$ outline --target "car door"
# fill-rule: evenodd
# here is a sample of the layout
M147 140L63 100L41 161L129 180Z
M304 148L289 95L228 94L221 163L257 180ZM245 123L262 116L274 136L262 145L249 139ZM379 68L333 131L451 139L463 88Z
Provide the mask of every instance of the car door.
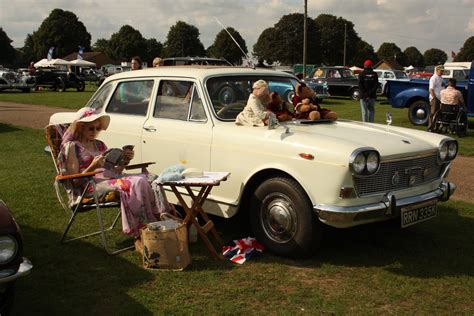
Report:
M157 92L153 111L143 126L142 143L143 161L156 161L158 165L152 169L157 172L167 167L181 163L187 166L206 170L210 170L210 151L212 139L212 123L207 114L202 101L202 91L197 82L190 80L161 79Z
M134 79L122 81L115 85L112 83L107 84L102 90L110 86L114 91L107 105L105 111L111 118L109 128L104 133L104 140L109 148L116 147L120 148L125 145L134 145L135 157L132 163L143 161L142 156L142 143L141 139L146 118L152 99L151 98L155 80L150 78L134 78Z
M339 69L328 69L327 72L327 78L328 84L330 87L330 94L338 96L342 96L347 94L345 91L344 87L342 84L342 75L339 71Z

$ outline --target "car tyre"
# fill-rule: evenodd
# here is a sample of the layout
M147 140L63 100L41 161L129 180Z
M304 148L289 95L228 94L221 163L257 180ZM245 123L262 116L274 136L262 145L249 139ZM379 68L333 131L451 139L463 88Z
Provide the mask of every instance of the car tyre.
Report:
M0 315L10 315L13 306L15 295L15 282L9 282L6 286L5 290L0 297Z
M81 80L79 81L78 82L77 87L77 91L79 92L83 92L85 89L85 82Z
M286 92L283 98L284 101L289 103L292 104L293 102L293 98L295 94L294 91L290 91Z
M225 86L221 88L218 93L218 99L221 104L227 104L234 103L236 99L236 95L234 90L229 86Z
M410 104L408 112L408 118L413 125L427 125L429 121L430 109L430 107L429 103L423 100L418 100ZM418 116L418 113L422 113L421 117ZM418 112L420 110L423 112Z
M64 92L66 88L66 86L64 80L62 78L58 78L57 81L55 88L56 88L55 90L59 92Z
M321 224L312 210L311 202L302 188L295 180L283 177L277 177L268 179L260 184L255 191L251 199L250 216L252 229L255 235L257 240L263 244L267 250L278 255L294 257L304 257L310 255L317 245L318 246L322 235L321 228Z
M357 88L355 88L350 91L350 96L352 100L359 101L360 99L360 90Z

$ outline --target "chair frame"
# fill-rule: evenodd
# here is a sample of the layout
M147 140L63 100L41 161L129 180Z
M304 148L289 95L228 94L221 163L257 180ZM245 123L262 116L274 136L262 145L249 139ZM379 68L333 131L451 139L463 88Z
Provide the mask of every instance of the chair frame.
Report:
M54 185L59 202L65 211L70 214L68 222L62 234L60 242L65 243L93 236L100 235L101 243L105 250L110 255L114 255L134 248L136 246L132 245L117 249L112 249L109 244L107 233L114 229L121 215L120 205L119 201L105 202L101 202L99 195L96 189L96 183L93 177L100 172L90 172L77 174L61 175L57 161L57 154L52 147L52 142L47 134L47 139L50 149L50 153L54 163L56 170L55 184ZM87 212L95 209L99 226L99 230L95 231L75 237L66 238L77 216L81 213ZM64 201L59 184L65 188L69 182L76 179L82 179L86 181L85 185L78 203L71 206ZM105 227L104 218L102 210L109 208L118 208L117 214L109 227ZM152 162L136 164L125 166L125 170L139 169L143 172L147 172L146 168L150 165L155 163ZM83 203L89 188L93 188L93 203Z

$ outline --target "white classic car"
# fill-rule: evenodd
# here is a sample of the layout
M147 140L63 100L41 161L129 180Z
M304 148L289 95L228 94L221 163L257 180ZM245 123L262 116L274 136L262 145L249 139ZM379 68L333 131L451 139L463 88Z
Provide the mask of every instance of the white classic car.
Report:
M110 147L120 147L125 144L135 144L135 162L157 161L150 170L158 174L166 167L180 163L203 170L232 172L229 180L214 188L204 206L206 212L229 218L240 212L249 212L252 229L257 239L274 253L288 256L308 254L321 239L322 224L342 228L399 218L401 227L405 227L436 216L437 201L447 201L456 188L444 179L458 150L457 141L447 136L404 128L341 119L337 121L295 121L271 127L237 126L234 122L236 115L245 107L253 83L259 79L267 80L271 91L295 86L298 79L283 72L235 67L191 67L162 67L122 73L108 77L87 105L111 115L110 127L99 136ZM55 113L50 120L51 124L70 122L73 113ZM168 194L169 199L176 203L173 194Z

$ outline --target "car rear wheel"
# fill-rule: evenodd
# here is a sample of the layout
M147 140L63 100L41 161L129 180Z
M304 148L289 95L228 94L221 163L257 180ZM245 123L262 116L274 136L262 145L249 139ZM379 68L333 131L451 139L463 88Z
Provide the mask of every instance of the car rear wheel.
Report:
M218 94L218 99L221 104L229 104L235 102L236 98L235 91L229 86L225 86L221 88Z
M350 96L352 100L359 101L360 99L360 90L357 88L355 88L350 91Z
M286 93L285 94L283 100L288 103L292 104L294 95L294 91L290 91Z
M413 125L427 125L429 120L430 107L428 102L427 102L423 100L419 100L414 102L410 105L408 112L408 117L410 121Z
M253 231L258 241L262 243L269 251L278 255L295 257L306 256L318 245L321 237L321 224L313 212L311 203L306 194L299 184L295 181L291 179L283 177L278 177L265 180L255 191L250 202L251 222Z
M56 84L55 88L56 88L55 90L59 92L64 92L66 88L65 82L62 80L64 79L58 78Z
M83 81L78 81L77 90L79 92L83 92L85 89L85 82Z

